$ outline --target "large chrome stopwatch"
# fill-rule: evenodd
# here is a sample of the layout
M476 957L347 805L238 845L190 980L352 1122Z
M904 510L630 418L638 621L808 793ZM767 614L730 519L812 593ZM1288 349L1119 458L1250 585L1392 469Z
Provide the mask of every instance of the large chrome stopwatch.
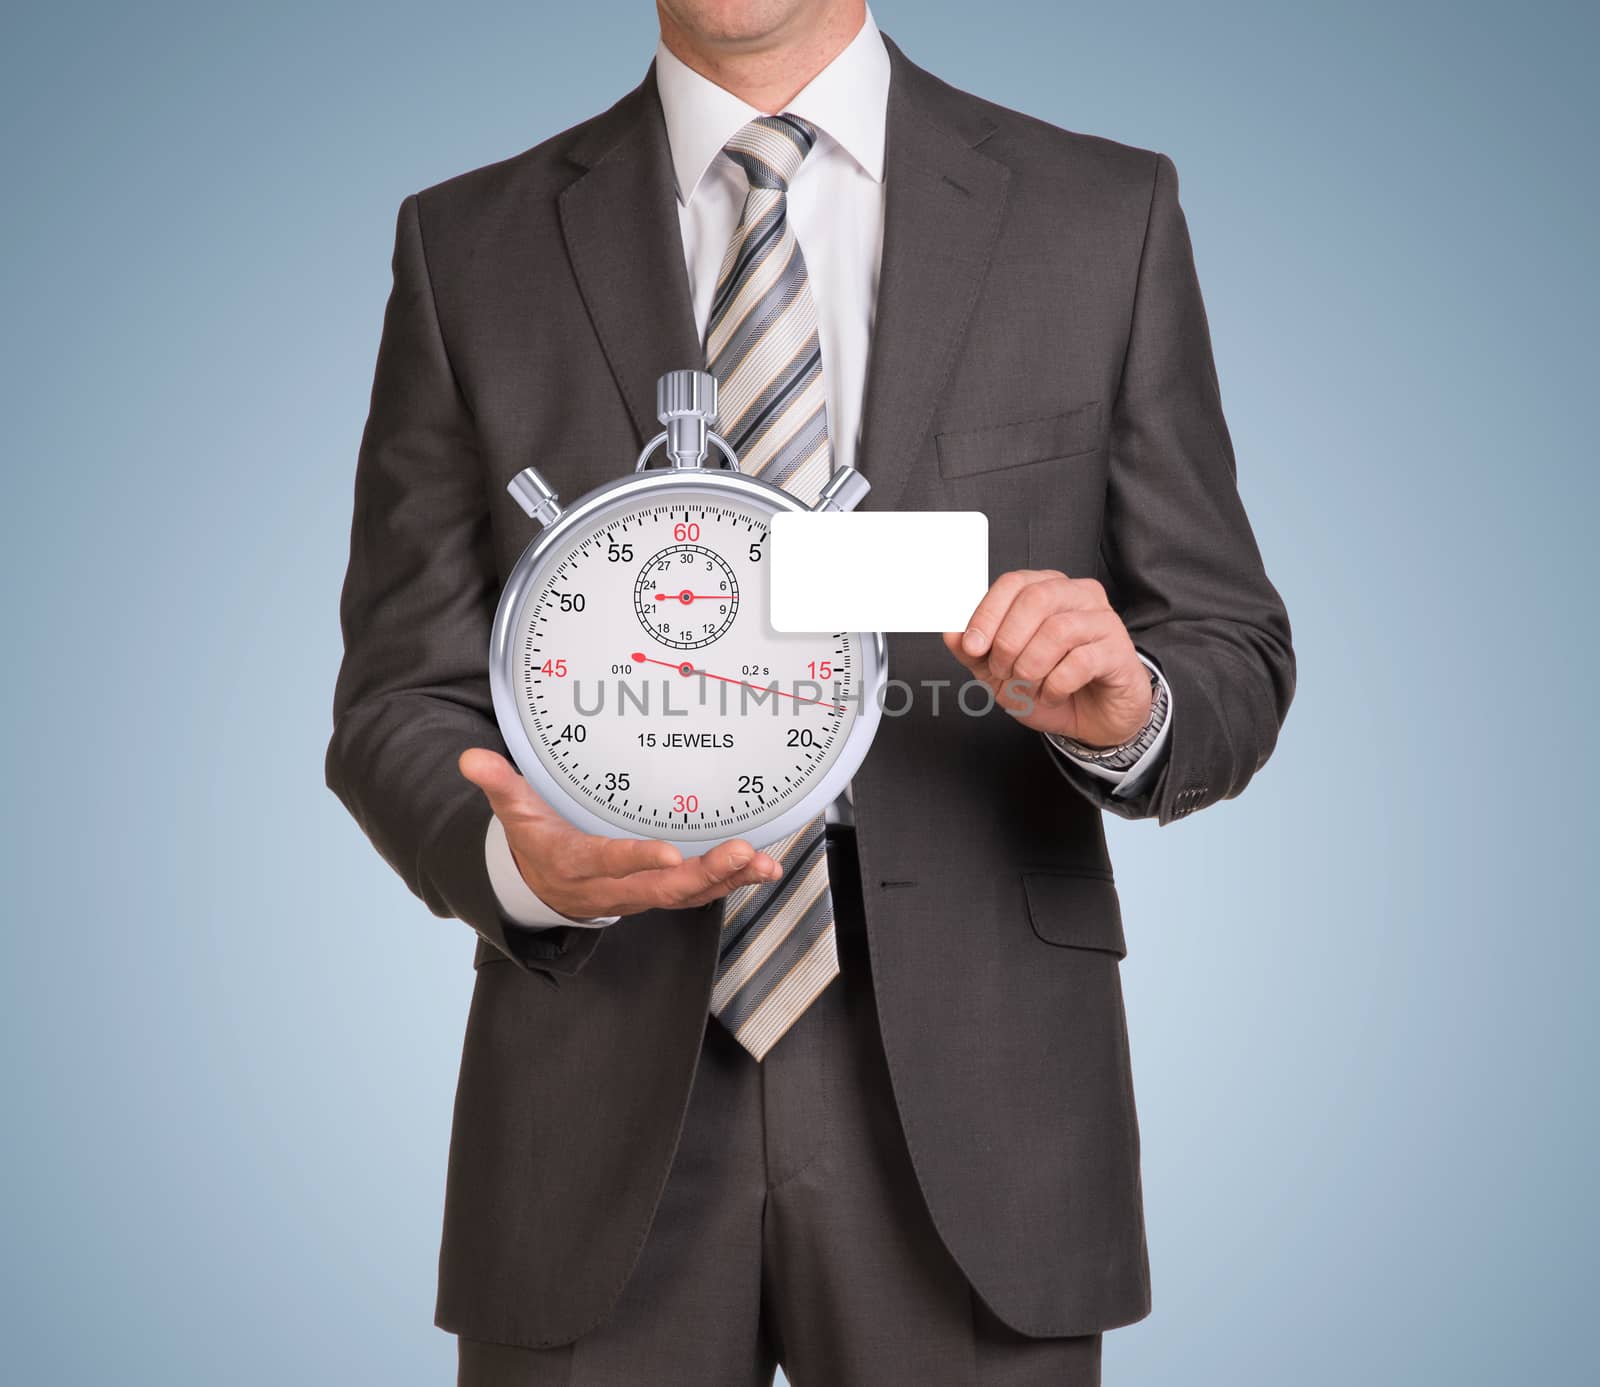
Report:
M766 847L820 814L860 767L876 732L886 677L886 645L880 632L779 633L769 622L769 525L775 513L808 508L777 486L740 472L734 451L715 430L716 378L700 371L675 371L657 382L657 412L665 428L639 454L633 474L596 489L566 508L534 468L523 470L507 488L542 531L519 558L502 593L492 631L489 674L498 724L520 770L538 794L578 828L606 836L660 838L693 855L735 836ZM848 510L869 488L859 473L847 467L833 473L814 510ZM656 452L664 451L668 467L648 467Z

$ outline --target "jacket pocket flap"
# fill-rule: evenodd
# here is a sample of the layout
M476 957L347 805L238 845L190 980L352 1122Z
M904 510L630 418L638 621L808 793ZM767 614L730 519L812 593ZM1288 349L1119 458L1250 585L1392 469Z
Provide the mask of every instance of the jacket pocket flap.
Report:
M1093 451L1100 446L1100 403L1094 400L1059 414L977 429L942 432L936 438L940 473L948 479Z
M1022 873L1033 930L1042 940L1056 945L1104 951L1123 959L1127 952L1117 891L1111 877L1061 870L1041 870Z

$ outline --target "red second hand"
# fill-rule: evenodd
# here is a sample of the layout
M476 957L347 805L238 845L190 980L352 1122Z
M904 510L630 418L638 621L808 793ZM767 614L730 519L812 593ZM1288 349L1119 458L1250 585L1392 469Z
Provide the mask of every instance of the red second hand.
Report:
M786 692L773 686L758 685L747 681L711 673L702 669L697 669L688 661L679 664L653 659L640 652L633 652L631 657L635 662L655 664L673 669L685 676L695 674L712 679L794 699L798 702L815 704L838 710L840 706L818 698L806 698Z

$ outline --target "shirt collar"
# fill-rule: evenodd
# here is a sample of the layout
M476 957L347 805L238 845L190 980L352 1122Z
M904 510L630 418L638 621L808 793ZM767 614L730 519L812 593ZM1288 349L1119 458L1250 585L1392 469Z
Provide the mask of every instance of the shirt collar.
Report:
M891 69L887 51L869 7L860 30L847 46L786 105L784 110L808 121L843 148L874 182L883 178L887 100ZM687 205L706 171L736 130L763 113L686 65L658 40L656 55L656 79L667 127L679 200Z

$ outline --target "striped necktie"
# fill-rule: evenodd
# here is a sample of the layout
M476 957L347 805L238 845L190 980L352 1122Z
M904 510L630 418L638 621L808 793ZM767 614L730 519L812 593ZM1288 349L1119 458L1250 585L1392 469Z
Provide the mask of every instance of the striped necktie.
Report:
M739 456L742 469L784 488L809 505L816 500L832 469L816 312L800 247L787 220L786 189L817 137L813 127L788 114L751 120L725 145L725 153L746 172L749 188L743 213L722 261L707 330L706 367L718 379L719 429ZM726 898L720 952L710 1011L760 1061L839 971L822 814L765 851L785 868L778 882L739 887Z

